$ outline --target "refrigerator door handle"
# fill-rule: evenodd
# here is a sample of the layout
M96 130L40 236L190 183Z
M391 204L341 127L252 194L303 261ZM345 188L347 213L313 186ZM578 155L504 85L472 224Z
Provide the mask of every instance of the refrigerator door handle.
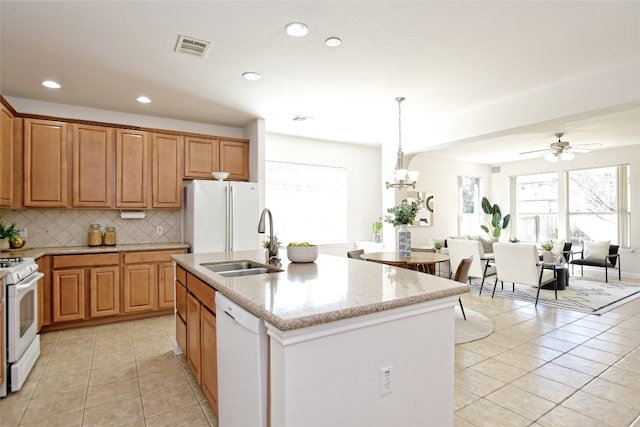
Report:
M234 215L235 199L234 195L233 186L229 185L229 194L230 198L229 203L229 215L228 234L227 232L228 238L228 250L233 252L233 241L234 219Z

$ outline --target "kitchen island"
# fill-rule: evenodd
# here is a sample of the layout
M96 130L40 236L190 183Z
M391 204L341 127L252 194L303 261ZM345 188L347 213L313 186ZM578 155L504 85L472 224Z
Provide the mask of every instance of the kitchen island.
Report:
M182 268L264 321L269 335L269 424L279 426L326 425L453 425L454 335L454 307L460 294L468 292L468 285L427 274L360 260L323 255L314 263L299 264L283 262L280 272L236 277L224 277L201 265L242 260L264 262L264 250L218 253L173 255L173 259Z

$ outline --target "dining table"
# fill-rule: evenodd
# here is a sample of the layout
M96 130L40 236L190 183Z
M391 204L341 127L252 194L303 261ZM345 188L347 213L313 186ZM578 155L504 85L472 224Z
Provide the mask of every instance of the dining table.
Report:
M361 255L362 259L375 262L393 264L400 262L406 262L410 268L417 269L421 266L426 265L433 265L449 261L449 255L435 252L419 252L413 251L410 256L399 256L397 252L388 251L390 252L379 252L365 253ZM433 268L428 270L433 273Z

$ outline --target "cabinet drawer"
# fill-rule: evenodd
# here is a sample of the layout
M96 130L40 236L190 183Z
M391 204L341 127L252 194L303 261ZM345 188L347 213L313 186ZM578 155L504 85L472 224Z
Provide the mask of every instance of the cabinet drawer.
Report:
M181 319L186 319L187 314L186 311L187 290L185 286L178 282L177 281L175 287L176 297L175 301L176 309L177 313L183 318Z
M53 256L53 269L69 268L76 267L86 267L108 265L119 265L118 253L107 253L105 254L70 255L65 255Z
M180 254L185 253L185 250L162 250L158 251L130 252L124 252L124 263L127 264L139 263L156 262L161 262L172 261L170 257L175 254Z
M187 288L191 294L192 294L205 306L215 313L215 290L199 279L188 272L187 277Z
M186 280L186 274L187 276L186 270L179 266L176 266L176 278L182 285L186 286L187 281Z

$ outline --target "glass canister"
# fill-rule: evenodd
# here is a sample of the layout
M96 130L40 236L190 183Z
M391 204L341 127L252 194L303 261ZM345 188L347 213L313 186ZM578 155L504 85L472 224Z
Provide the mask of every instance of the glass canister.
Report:
M90 224L88 232L88 246L100 246L102 243L102 233L101 228L99 224Z
M115 246L116 244L116 227L110 226L105 228L105 231L103 237L103 244L106 246Z

